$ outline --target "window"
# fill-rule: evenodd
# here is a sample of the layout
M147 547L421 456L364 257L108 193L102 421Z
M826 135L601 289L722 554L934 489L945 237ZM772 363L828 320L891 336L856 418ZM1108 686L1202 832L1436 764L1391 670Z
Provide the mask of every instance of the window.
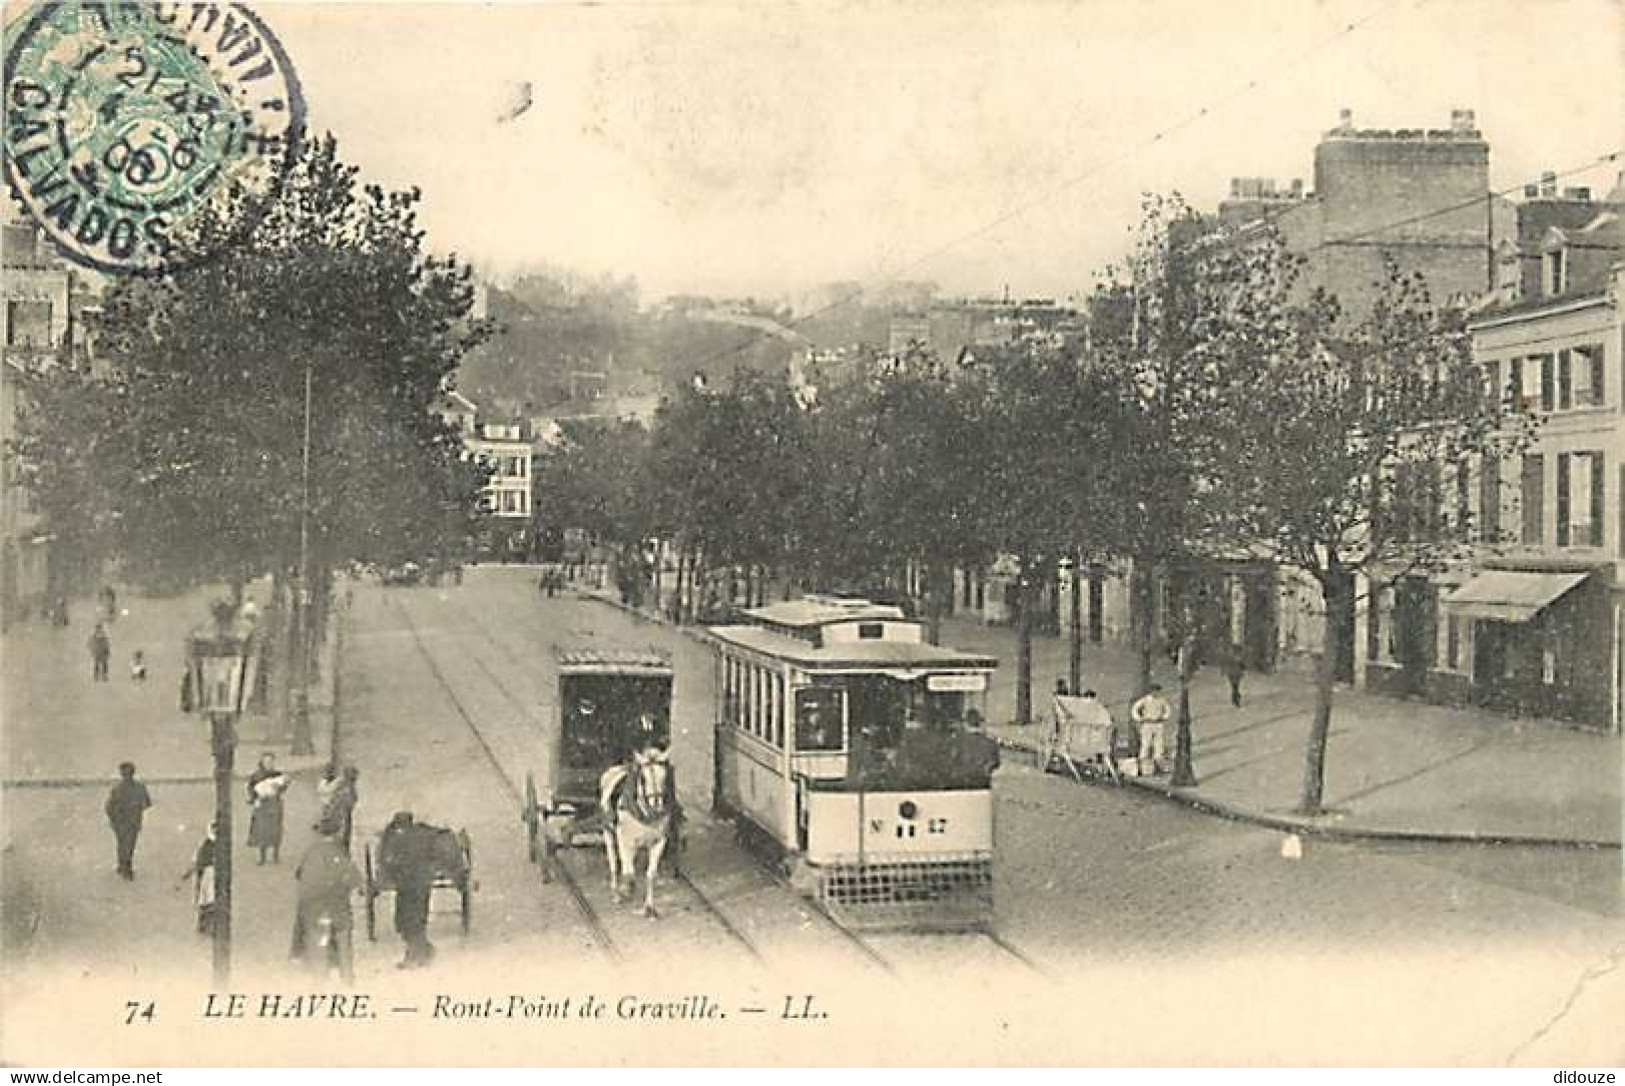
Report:
M771 741L775 747L782 747L784 743L784 676L774 673L770 679L770 711Z
M1531 411L1539 409L1541 402L1541 375L1540 358L1535 356L1514 361L1514 366L1517 376L1513 394L1516 408L1520 410Z
M1473 620L1453 614L1447 609L1441 608L1439 612L1436 650L1435 657L1439 669L1450 672L1464 674L1468 671L1467 663L1472 659L1471 641Z
M828 688L804 688L797 691L795 697L795 747L798 751L817 752L837 752L845 749L844 732L845 694L843 690Z
M1574 390L1572 367L1572 354L1570 350L1565 349L1558 352L1557 359L1557 387L1556 405L1559 410L1567 410L1575 406L1573 394Z
M1572 352L1572 370L1573 406L1577 408L1606 405L1607 400L1606 392L1605 361L1601 345L1588 345L1575 348Z
M1531 363L1538 362L1539 370L1539 381L1540 409L1545 412L1554 411L1556 404L1555 358L1550 354L1544 354L1531 359Z
M1483 399L1486 407L1495 407L1502 401L1505 385L1502 375L1502 369L1500 360L1488 360L1484 365L1482 376L1483 392Z
M878 622L858 623L858 635L860 639L883 639L884 625Z
M1567 287L1565 252L1560 249L1545 255L1546 289L1547 295L1555 295L1563 293Z
M1525 546L1539 547L1544 543L1544 458L1541 454L1523 456L1521 494L1520 498L1522 514L1522 541Z
M1560 454L1557 459L1556 500L1556 544L1561 547L1573 546L1600 547L1603 543L1603 488L1605 477L1602 452L1578 452Z
M1481 462L1478 537L1481 543L1499 543L1501 531L1500 497L1501 485L1501 469L1499 459L1495 454L1485 454Z
M28 300L15 300L7 302L7 346L48 348L51 344L52 303L48 301Z
M1455 464L1454 489L1455 539L1465 541L1471 521L1471 484L1469 463L1464 457Z
M1375 662L1383 664L1394 664L1398 663L1397 644L1397 633L1394 613L1396 602L1396 590L1391 585L1373 589L1368 614L1369 633L1368 638L1368 653Z
M738 663L731 658L724 658L724 701L723 716L726 723L735 727L739 726Z
M756 668L748 665L745 669L745 687L744 692L747 730L753 735L759 735L758 672Z

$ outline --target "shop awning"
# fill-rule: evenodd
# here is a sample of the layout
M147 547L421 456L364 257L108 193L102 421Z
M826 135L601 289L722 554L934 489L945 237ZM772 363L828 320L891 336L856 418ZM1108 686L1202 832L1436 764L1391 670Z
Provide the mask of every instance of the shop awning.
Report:
M1587 572L1571 573L1491 570L1481 573L1444 598L1443 602L1451 613L1464 617L1505 622L1527 622L1587 578Z

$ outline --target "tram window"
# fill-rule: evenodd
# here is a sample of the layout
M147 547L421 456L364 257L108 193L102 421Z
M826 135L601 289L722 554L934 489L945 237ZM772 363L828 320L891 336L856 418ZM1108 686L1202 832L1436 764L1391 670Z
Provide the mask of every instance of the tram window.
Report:
M784 747L784 680L782 675L775 674L772 679L772 741L775 747Z
M753 666L745 665L742 670L742 689L741 694L743 706L744 728L749 733L754 735L756 730L756 719L754 694L755 670Z
M725 722L734 727L738 727L739 719L737 662L730 657L724 657L724 699L723 718Z
M764 721L761 709L762 677L761 668L753 666L750 670L750 692L751 732L759 738L764 734Z
M858 635L860 639L883 639L884 633L884 624L877 622L868 622L858 624Z
M815 752L837 752L845 749L843 721L845 694L839 689L804 688L797 691L795 697L795 747L798 751Z

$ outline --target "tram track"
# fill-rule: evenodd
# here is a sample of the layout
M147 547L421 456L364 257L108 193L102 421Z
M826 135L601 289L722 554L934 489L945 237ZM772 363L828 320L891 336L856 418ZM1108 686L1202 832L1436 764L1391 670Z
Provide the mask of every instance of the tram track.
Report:
M809 916L874 967L893 977L906 971L870 938L845 924L817 902L809 900L791 886L785 874L749 849L750 869L760 878L763 886L772 886L799 915ZM715 924L756 963L765 964L767 959L759 945L682 869L672 879L683 886ZM1051 974L995 932L975 929L954 933L953 939L982 939L1002 957L1037 975L1049 978ZM468 654L490 688L496 691L525 719L533 716L534 710L479 653ZM564 851L556 856L553 868L565 883L578 910L604 930L596 909L571 870ZM495 636L483 622L459 623L461 628L477 630L481 638L513 666L521 669L534 665L503 640ZM486 740L466 713L462 713L466 725L474 732L509 794L522 804L519 790ZM912 932L891 935L918 947L950 938L942 933ZM467 616L464 605L447 600L453 611Z
M404 605L392 600L396 610L404 622L415 646L424 659L431 674L483 752L499 782L516 805L522 805L523 797L516 785L509 777L488 740L473 719L423 640L420 630ZM594 945L611 960L618 961L624 956L598 914L571 873L560 864L560 879L583 922Z
M438 662L425 644L418 628L405 605L394 601L418 648L428 662L431 672L447 694L465 725L474 736L509 797L522 809L525 802L524 793L465 704L456 695ZM597 945L612 958L623 958L622 948L617 944L597 906L572 867L568 849L553 856L549 871L559 878L577 911L586 923ZM681 871L672 876L672 881L683 887L698 907L695 911L705 916L753 961L761 965L765 960L760 948L686 873ZM471 653L468 658L485 679L487 685L516 710L521 719L530 720L534 711L482 657ZM517 666L524 663L512 649L491 635L483 624L475 623L471 626ZM462 606L453 604L453 609L462 614Z

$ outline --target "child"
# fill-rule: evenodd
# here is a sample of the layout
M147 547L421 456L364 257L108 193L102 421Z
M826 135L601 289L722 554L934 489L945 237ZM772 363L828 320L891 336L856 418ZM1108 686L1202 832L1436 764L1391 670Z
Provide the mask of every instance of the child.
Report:
M147 669L143 651L138 649L133 651L130 664L130 672L132 681L139 682L145 682L147 678Z

